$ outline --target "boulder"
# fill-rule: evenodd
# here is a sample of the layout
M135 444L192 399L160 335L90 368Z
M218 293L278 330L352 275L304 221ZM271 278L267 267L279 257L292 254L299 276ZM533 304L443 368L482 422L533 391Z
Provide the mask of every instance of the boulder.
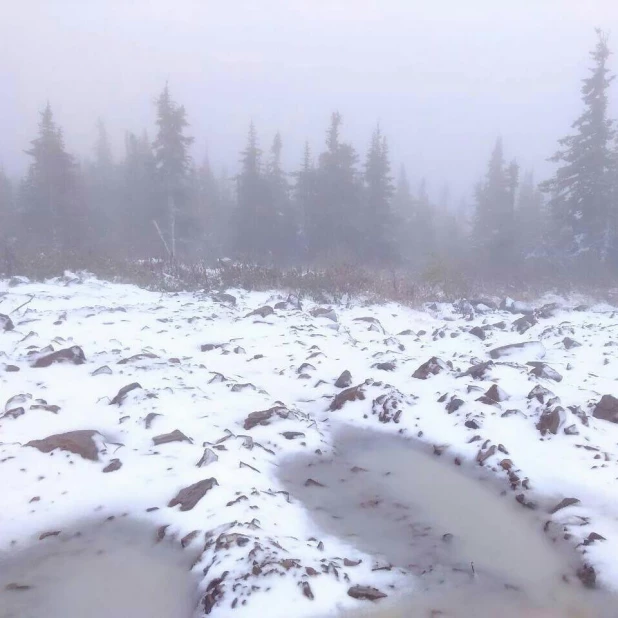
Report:
M570 337L568 337L568 336L564 338L562 342L565 349L569 350L574 348L581 347L582 344L578 342Z
M502 346L491 350L490 353L490 357L495 360L503 358L518 359L522 360L531 358L541 359L545 356L546 350L542 343L538 341L530 341Z
M96 461L98 460L98 449L94 437L99 432L92 430L78 430L59 434L55 434L39 440L34 440L29 442L24 446L34 447L44 453L49 453L57 449L73 453L78 455L85 459Z
M618 423L618 399L612 395L604 395L596 406L593 412L593 417L599 419L614 423Z
M11 319L8 315L2 314L0 314L0 332L3 332L2 331L6 332L14 330L14 325Z
M348 402L365 399L365 395L363 385L358 385L346 389L337 394L332 401L329 407L329 411L336 411L341 409Z
M440 359L436 357L432 357L415 371L412 375L413 378L424 380L433 375L436 375L444 371L448 370L448 365Z
M543 435L550 433L556 435L564 421L564 410L559 405L557 407L543 411L536 426L537 430Z
M335 383L336 388L346 388L350 386L352 382L352 376L349 370L344 370L339 377Z
M252 311L244 317L250 317L257 316L263 318L265 318L273 314L274 314L274 310L270 305L266 305Z
M205 494L218 484L217 480L213 477L200 481L182 489L178 493L168 504L170 508L180 504L180 511L187 511L193 509L196 504L202 499Z
M121 388L111 401L109 405L122 405L127 396L131 391L142 388L140 384L135 382Z
M479 326L475 326L468 332L472 335L480 339L481 340L485 340L486 338L485 330Z
M536 376L536 377L554 381L557 382L561 382L563 378L557 371L548 365L542 362L535 361L527 362L527 365L534 367L530 370L530 374Z
M76 365L84 364L86 360L83 350L78 346L72 346L72 347L50 353L40 357L33 363L33 367L38 368L46 368L53 364L62 363L68 363Z
M314 307L308 312L314 317L319 317L328 319L334 322L338 322L338 317L336 313L333 308L319 307Z
M348 595L354 599L375 601L386 597L387 595L376 588L368 586L363 586L358 585L348 588Z
M520 334L522 334L538 323L533 315L526 315L520 318L519 318L513 322L511 326L513 331L514 330Z
M274 406L271 408L266 410L253 412L248 415L244 422L243 426L245 430L249 430L259 425L268 425L273 417L288 418L289 414L289 410L283 406Z

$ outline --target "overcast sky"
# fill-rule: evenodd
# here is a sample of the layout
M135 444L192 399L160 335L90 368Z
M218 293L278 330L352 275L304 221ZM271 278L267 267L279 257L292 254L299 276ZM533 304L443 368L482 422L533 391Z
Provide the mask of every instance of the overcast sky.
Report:
M154 116L153 100L168 79L173 97L186 107L195 141L194 156L199 162L207 148L213 164L234 170L252 118L265 147L278 129L282 131L288 166L297 165L305 138L319 152L331 111L338 109L344 116L344 136L364 152L371 132L378 120L389 138L395 167L404 162L415 182L425 175L436 196L444 182L451 183L453 199L468 191L482 172L495 138L502 135L507 155L518 159L524 167L534 167L539 177L551 170L545 162L580 110L580 85L590 63L588 53L595 43L595 25L615 32L609 43L618 51L618 0L199 0L3 0L0 21L0 161L10 173L22 172L28 160L23 151L35 134L39 111L49 98L70 150L81 156L91 153L98 116L107 124L117 156L121 156L124 130L153 130ZM618 83L612 94L612 112L618 116ZM612 56L613 69L618 70L618 56Z

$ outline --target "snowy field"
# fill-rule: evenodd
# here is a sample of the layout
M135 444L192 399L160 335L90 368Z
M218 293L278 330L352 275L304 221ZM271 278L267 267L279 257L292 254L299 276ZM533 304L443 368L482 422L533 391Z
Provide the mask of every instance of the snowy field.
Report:
M469 463L492 471L522 510L533 509L546 524L547 533L566 538L582 557L581 578L590 584L618 590L618 406L617 309L550 297L530 307L510 300L484 303L429 304L421 312L393 304L375 305L320 306L275 293L246 292L161 294L69 273L46 283L0 281L0 552L14 551L70 533L71 523L87 517L100 522L124 517L151 525L159 539L169 539L197 556L193 572L200 574L200 611L215 616L320 616L338 609L364 607L375 590L389 597L415 589L415 575L398 568L376 568L376 558L317 527L302 504L287 494L279 478L279 465L288 455L330 457L335 431L346 425L420 438L450 465Z

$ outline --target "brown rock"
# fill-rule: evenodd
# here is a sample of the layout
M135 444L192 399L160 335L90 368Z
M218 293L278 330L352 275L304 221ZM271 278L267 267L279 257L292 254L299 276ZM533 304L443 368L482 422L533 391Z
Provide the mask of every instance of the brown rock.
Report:
M614 423L618 423L618 398L611 395L604 395L596 406L593 412L593 417Z
M274 310L270 305L266 305L257 309L256 309L245 316L246 317L250 317L257 316L263 318L265 318L273 314L274 314Z
M577 575L580 580L585 587L591 589L596 587L596 572L594 568L589 564L584 564L577 570Z
M98 460L98 450L93 437L99 433L93 430L78 430L60 434L52 435L40 440L35 440L28 442L25 446L34 447L44 453L48 453L56 449L70 452L79 455L85 459L96 461Z
M581 344L570 337L565 337L562 342L564 346L565 349L569 350L577 347L581 347Z
M78 346L72 346L72 347L47 354L39 358L33 363L33 367L38 368L44 368L57 363L70 363L76 365L84 364L86 360L83 350Z
M550 514L554 514L559 511L570 506L579 504L580 500L576 498L565 498L550 510Z
M476 457L476 461L481 465L488 459L496 453L497 449L496 445L492 445L486 450L480 449Z
M173 507L180 504L180 511L187 511L193 509L194 507L209 490L218 485L217 480L213 477L200 481L180 490L176 496L168 503L168 507Z
M448 369L448 365L443 361L436 357L432 357L415 371L411 377L424 380L435 374L436 375Z
M480 340L484 340L486 339L486 335L484 329L479 326L475 326L468 332L472 335L480 339Z
M177 429L167 434L163 434L153 437L153 442L156 446L164 444L173 442L186 441L191 443L193 441L183 433Z
M122 463L119 459L115 458L111 460L110 461L106 467L101 471L104 473L108 473L116 471L122 467Z
M365 395L363 385L358 385L346 389L337 394L332 401L329 407L329 411L336 411L342 409L345 403L365 399Z
M311 600L315 599L314 598L314 595L310 586L309 582L305 581L298 582L301 587L304 596Z
M541 435L545 435L548 433L557 434L560 427L564 420L563 409L558 406L554 408L545 410L541 415L539 421L535 427L540 431Z
M368 600L373 601L381 599L386 597L387 595L379 590L373 587L356 585L348 589L348 595L353 598L360 600Z
M110 402L110 405L121 405L130 391L142 388L140 384L135 382L121 388L116 395Z
M0 314L0 331L2 331L6 332L14 330L14 325L11 319L8 315L2 314Z
M277 416L281 418L288 418L289 414L289 410L283 406L275 406L266 410L253 412L248 415L244 422L243 428L248 431L258 425L268 425L273 417L273 416Z

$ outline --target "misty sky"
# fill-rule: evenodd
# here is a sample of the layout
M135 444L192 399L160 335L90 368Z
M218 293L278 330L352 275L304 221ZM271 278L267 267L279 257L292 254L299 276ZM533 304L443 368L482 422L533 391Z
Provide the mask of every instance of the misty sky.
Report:
M0 23L0 161L11 174L23 171L28 158L22 153L35 134L39 111L48 98L72 152L81 156L91 153L97 116L105 120L118 156L122 155L123 131L148 129L153 136L154 113L153 100L168 79L174 99L185 105L196 141L193 155L199 162L207 149L213 164L234 170L252 118L265 148L278 128L283 133L286 164L294 167L300 159L306 137L317 152L322 148L331 110L338 109L344 115L344 136L364 153L373 127L379 120L390 141L394 164L405 163L414 182L426 175L435 196L448 181L454 201L469 191L482 172L496 136L503 136L507 155L545 176L551 169L545 162L580 110L579 89L590 63L588 53L595 43L595 25L615 32L609 43L618 53L618 0L608 0L204 0L3 0ZM612 113L618 116L618 83L611 94ZM618 56L612 56L612 67L618 71Z

